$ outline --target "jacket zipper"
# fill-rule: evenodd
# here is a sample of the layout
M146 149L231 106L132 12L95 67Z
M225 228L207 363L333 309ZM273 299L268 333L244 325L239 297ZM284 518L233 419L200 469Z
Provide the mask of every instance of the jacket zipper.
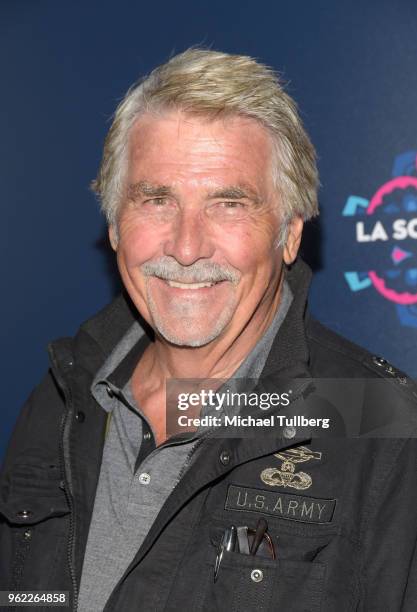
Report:
M25 527L23 533L19 533L12 569L12 579L10 587L12 592L21 590L21 582L25 564L30 546L30 540L32 536L32 529Z
M75 516L73 499L72 494L72 485L70 475L70 467L65 454L65 436L71 425L72 399L70 390L60 373L59 368L51 351L52 369L55 378L64 395L65 400L66 410L61 420L59 447L60 451L61 472L64 484L64 491L70 511L70 520L67 551L67 558L69 571L73 589L73 612L76 612L78 605L78 589L75 574L74 560L75 554Z
M173 488L174 489L177 487L189 466L192 457L198 448L208 436L207 435L203 435L198 438L193 446L190 450L186 457L185 461L179 473L176 484Z

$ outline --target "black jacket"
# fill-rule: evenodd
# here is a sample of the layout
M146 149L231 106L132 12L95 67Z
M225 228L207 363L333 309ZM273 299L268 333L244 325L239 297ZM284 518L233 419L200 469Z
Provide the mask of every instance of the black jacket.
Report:
M106 604L105 611L275 611L409 611L417 609L417 447L412 424L408 436L388 438L352 437L290 438L278 427L276 435L252 438L206 439L189 468L166 502L138 552ZM71 604L76 609L79 582L100 467L107 413L94 402L89 389L94 375L133 320L134 313L128 301L122 296L82 326L74 338L64 338L50 345L51 369L33 392L20 415L7 452L0 479L0 590L70 590ZM262 375L264 381L284 376L382 380L388 405L416 413L416 385L381 359L348 342L313 320L305 309L311 271L299 260L287 276L295 297L273 345ZM224 555L217 582L213 581L213 568L218 545L225 528L232 524L253 527L263 515L276 547L277 560L231 552ZM292 446L300 453L314 451L312 460L293 461L290 456L276 454ZM291 486L280 480L287 468L296 475ZM261 580L253 580L253 569L260 570ZM296 478L305 480L297 489Z

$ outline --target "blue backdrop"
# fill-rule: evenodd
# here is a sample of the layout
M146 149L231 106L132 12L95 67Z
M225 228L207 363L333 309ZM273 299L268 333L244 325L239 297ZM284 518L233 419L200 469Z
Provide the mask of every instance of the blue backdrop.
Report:
M104 222L88 186L96 172L111 113L129 85L152 67L191 45L200 44L227 51L253 55L282 72L302 110L305 124L318 150L321 176L321 218L308 229L303 249L316 272L311 295L311 310L328 326L390 360L413 375L417 375L417 267L416 256L417 222L417 156L417 3L413 1L278 1L186 1L147 3L130 0L104 1L3 0L0 7L1 119L1 201L3 220L2 258L3 388L0 445L1 456L22 403L47 366L46 345L53 338L73 334L81 321L89 317L111 299L118 287L112 256L108 250Z

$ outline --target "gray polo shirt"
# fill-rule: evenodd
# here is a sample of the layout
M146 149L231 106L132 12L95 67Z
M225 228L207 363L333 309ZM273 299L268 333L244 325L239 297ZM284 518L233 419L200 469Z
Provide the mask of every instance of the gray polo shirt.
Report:
M189 465L193 449L201 434L199 430L185 439L173 438L156 448L152 429L134 399L131 386L131 376L138 361L149 341L139 323L135 322L117 345L95 377L90 391L98 402L109 414L110 419L104 446L102 461L83 565L79 596L79 612L101 612L112 591L139 549L163 505ZM264 366L273 341L292 301L292 295L288 283L284 281L279 308L270 326L251 352L233 375L234 379L258 379Z

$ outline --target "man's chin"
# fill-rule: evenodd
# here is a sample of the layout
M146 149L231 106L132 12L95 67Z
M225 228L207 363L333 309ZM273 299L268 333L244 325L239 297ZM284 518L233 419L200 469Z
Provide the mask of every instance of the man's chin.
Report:
M236 308L236 302L211 304L209 309L205 304L203 308L196 308L195 304L184 302L179 309L178 304L168 307L164 304L162 309L149 295L148 305L152 320L152 326L157 334L166 341L175 346L195 348L204 346L213 341L221 335L232 319Z
M208 332L204 333L201 332L192 334L189 330L178 330L170 329L165 326L156 325L155 330L160 337L170 344L180 347L185 347L196 348L204 346L216 339L220 334L222 330L212 330L209 334Z

